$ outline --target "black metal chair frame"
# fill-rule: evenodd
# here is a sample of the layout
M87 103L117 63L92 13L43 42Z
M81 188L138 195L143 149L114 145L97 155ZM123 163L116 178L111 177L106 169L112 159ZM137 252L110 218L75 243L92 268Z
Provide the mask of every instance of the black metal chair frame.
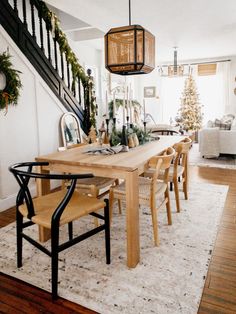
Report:
M72 222L68 223L69 231L69 240L59 245L59 232L60 218L63 212L70 200L76 187L76 180L80 178L88 178L94 176L91 174L44 174L32 172L33 166L46 166L50 164L46 162L26 162L15 164L9 167L9 171L13 173L20 187L16 200L17 248L17 268L22 267L22 246L23 238L39 249L50 257L51 257L51 276L52 298L55 300L58 296L58 256L60 252L94 235L104 230L105 230L106 263L110 265L110 235L109 212L108 200L105 199L106 206L104 208L104 216L94 212L89 214L100 219L104 220L104 224L94 228L80 235L73 238L73 233ZM35 224L31 219L35 215L34 206L28 185L31 178L38 179L71 180L71 184L68 189L63 199L53 213L51 221L51 252L42 245L24 233L23 229ZM18 207L25 202L28 210L28 217L29 221L23 222L23 216L20 212ZM27 167L26 171L20 169Z
M162 129L158 130L153 130L152 133L154 134L156 133L160 135L172 135L176 134L176 135L180 134L178 131L169 129Z

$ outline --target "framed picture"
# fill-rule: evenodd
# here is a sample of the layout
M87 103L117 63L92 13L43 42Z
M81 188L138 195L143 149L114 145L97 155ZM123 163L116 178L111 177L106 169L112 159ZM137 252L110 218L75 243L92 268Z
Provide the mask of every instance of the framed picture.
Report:
M151 98L156 96L156 87L144 87L144 98Z

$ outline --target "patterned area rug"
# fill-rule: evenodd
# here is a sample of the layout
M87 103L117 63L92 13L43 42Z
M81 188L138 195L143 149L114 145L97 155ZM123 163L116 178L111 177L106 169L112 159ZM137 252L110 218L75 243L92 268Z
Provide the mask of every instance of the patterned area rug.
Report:
M194 143L189 153L189 164L194 166L209 167L213 167L229 169L236 169L236 157L235 155L231 155L225 154L221 155L217 158L202 158L199 151L199 144L195 143Z
M180 313L193 314L197 313L214 242L216 237L217 229L224 205L228 188L227 186L191 183L189 200L185 201L181 192L181 201L182 209L181 213L176 213L174 200L172 199L173 225L168 227L166 214L164 210L159 213L159 227L161 246L153 247L152 227L150 211L142 207L140 211L141 263L134 269L126 269L125 223L125 210L121 216L115 209L113 219L111 236L112 258L111 265L105 265L105 252L103 235L91 238L61 253L59 267L59 295L67 299L80 304L104 314L117 313L153 313L164 314L168 313L175 314ZM20 270L16 268L15 236L15 224L0 229L0 266L2 272L18 278L44 289L50 291L50 259L24 240L23 261L23 266ZM81 230L94 221L86 219L75 224L75 229ZM29 232L37 237L37 229L31 226ZM67 237L67 227L62 234ZM173 191L170 198L174 198Z

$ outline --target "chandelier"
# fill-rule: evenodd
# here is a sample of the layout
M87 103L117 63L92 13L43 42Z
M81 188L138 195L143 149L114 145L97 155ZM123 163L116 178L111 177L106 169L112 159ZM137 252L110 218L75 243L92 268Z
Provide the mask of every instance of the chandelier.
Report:
M183 76L188 76L189 74L190 69L188 67L188 73L185 73L185 66L187 65L178 65L177 60L177 47L174 47L174 61L173 65L163 65L159 67L159 70L160 76L174 77ZM167 72L166 74L165 68L167 68Z
M155 67L155 37L148 31L139 25L131 25L131 0L129 0L129 26L118 27L110 29L104 37L105 41L105 65L106 69L113 73L123 75L146 74L151 72Z

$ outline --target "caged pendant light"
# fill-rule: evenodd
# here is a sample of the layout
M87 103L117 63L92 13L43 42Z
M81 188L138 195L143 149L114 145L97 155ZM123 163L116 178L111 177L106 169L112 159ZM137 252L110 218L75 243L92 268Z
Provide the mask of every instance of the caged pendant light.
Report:
M129 25L127 26L114 28L110 29L108 33L104 36L105 42L105 65L106 69L113 73L122 75L126 75L145 74L150 73L155 67L155 37L148 31L139 25L131 25L131 0L129 0Z
M183 76L184 72L184 66L182 65L178 65L177 62L177 47L174 47L174 64L169 66L168 67L168 76Z
M174 47L174 60L173 65L163 65L159 66L159 73L161 77L167 77L172 78L182 76L189 76L189 75L191 72L191 68L189 64L178 64L177 61L177 47Z

